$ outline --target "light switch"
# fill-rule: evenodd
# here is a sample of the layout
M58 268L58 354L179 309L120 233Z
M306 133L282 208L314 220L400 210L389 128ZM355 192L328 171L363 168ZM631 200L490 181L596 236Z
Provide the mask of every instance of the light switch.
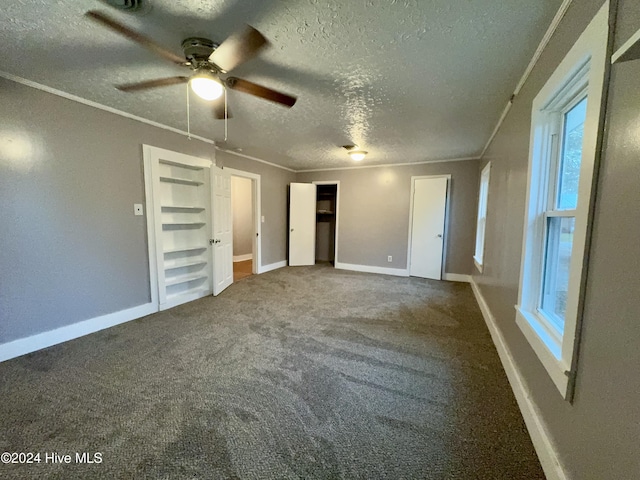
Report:
M264 223L265 221L265 216L261 216L261 222Z
M142 216L143 214L143 205L141 204L134 204L134 215L137 216Z

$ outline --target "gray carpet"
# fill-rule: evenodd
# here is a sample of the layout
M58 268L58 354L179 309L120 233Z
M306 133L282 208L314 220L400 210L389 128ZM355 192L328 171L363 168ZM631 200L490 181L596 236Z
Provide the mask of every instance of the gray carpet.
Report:
M498 357L468 285L340 271L327 266L286 268L242 280L216 298L210 297L0 364L0 452L41 452L41 464L0 466L0 478L35 478L86 479L94 478L311 479L545 479ZM101 464L76 464L75 452L102 453ZM71 465L44 463L44 452L73 455Z

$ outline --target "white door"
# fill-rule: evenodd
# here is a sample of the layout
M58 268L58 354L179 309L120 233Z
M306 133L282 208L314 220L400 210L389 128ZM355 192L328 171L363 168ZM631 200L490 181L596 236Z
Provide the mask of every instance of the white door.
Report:
M217 295L233 283L233 243L231 197L231 173L213 165L212 170L212 192L213 214L212 220L214 263L213 286L213 294Z
M315 265L316 221L316 211L317 197L315 184L295 183L290 183L290 216L289 221L290 225L289 240L289 266Z
M412 222L410 254L410 263L409 274L413 276L441 280L444 237L444 231L448 177L436 177L434 178L415 178L414 183L414 192L412 202Z
M212 259L209 241L211 237L210 224L211 212L210 175L211 161L145 145L144 150L145 179L147 190L147 215L150 249L155 249L155 257L150 258L151 268L156 268L157 284L157 293L152 291L152 299L157 299L160 311L212 294Z

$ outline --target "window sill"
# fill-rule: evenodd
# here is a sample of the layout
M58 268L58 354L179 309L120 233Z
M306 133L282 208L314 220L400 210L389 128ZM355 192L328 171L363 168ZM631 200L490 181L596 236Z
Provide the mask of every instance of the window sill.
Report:
M483 265L481 260L480 262L476 256L475 257L474 255L473 260L476 268L481 274L483 271Z
M562 359L562 343L555 339L547 330L540 319L535 315L530 312L524 311L520 306L516 306L516 322L522 332L556 386L563 398L567 399L569 374L570 368L566 366Z

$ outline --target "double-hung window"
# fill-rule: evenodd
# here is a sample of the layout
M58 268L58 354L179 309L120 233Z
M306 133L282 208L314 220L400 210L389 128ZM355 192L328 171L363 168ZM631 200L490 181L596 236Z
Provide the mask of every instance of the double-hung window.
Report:
M479 194L477 222L476 239L474 258L474 262L479 271L482 273L485 238L485 232L487 213L488 197L490 174L490 161L483 169L481 173Z
M529 164L527 201L521 274L516 321L562 395L566 398L570 396L575 370L573 361L583 285L582 281L592 187L603 85L608 25L608 1L595 17L533 101Z

